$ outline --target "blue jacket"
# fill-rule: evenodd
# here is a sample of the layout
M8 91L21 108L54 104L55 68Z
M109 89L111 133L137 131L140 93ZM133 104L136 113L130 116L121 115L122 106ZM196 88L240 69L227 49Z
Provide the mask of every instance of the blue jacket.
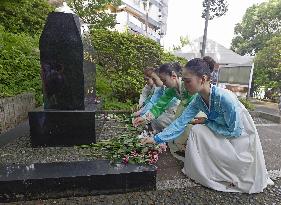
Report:
M154 140L158 143L161 143L175 139L181 135L184 131L189 122L200 112L198 111L203 111L207 115L207 119L205 123L211 130L217 134L222 135L226 137L238 137L241 135L243 127L242 126L240 114L241 109L245 109L244 107L233 93L225 89L216 86L212 86L210 90L210 96L209 100L210 108L208 108L203 99L199 94L193 99L183 112L182 115L167 127L160 133L154 136Z

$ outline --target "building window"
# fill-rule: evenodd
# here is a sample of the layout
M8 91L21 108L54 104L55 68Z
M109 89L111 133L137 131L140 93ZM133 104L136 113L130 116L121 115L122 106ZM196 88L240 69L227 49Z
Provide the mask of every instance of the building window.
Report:
M140 0L133 0L134 4L138 5L139 7L140 5Z

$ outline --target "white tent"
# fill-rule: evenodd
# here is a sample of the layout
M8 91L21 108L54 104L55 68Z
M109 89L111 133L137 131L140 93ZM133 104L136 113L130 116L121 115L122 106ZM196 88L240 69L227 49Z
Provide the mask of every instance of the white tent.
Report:
M205 54L206 56L210 56L216 60L219 64L224 65L233 65L248 66L252 66L253 58L254 57L248 56L242 56L236 53L231 50L226 48L220 44L210 39L208 39L206 45L206 49ZM200 58L202 56L201 55L200 51L202 47L203 37L201 37L196 39L189 44L185 46L179 50L174 51L174 54L177 56L183 57L189 60L196 57Z

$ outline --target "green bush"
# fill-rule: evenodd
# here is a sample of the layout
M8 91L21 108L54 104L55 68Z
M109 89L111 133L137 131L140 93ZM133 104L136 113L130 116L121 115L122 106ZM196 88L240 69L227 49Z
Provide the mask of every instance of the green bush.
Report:
M105 78L109 88L111 88L111 97L119 102L127 103L129 99L132 104L138 102L139 94L144 85L143 74L143 68L150 66L158 66L163 63L167 62L176 61L180 62L181 64L185 64L186 60L164 52L160 44L144 36L132 34L127 32L123 33L115 32L116 31L100 30L96 29L91 31L91 36L92 44L96 52L94 58L96 64L102 67L101 74Z
M3 27L0 26L0 47L1 45L0 54L0 97L12 96L26 91L35 93L37 104L42 104L40 69L39 55L38 44L38 38L33 38L25 34L16 34L5 32Z
M4 27L6 31L14 33L27 33L33 36L33 35L41 33L48 13L55 9L49 5L46 0L12 0L14 1L6 0L0 0L0 20L1 18L0 24Z
M130 100L128 100L125 102L119 102L113 95L113 91L111 87L109 86L109 82L110 80L106 78L107 77L103 75L103 69L101 66L97 65L96 70L96 95L102 98L103 105L103 109L110 110L129 110L132 108L133 104Z
M113 98L106 98L104 99L103 100L104 104L103 105L103 109L108 110L124 110L128 111L133 110L131 109L135 106L134 105L129 99L127 102L119 102L117 99Z
M248 100L244 98L239 98L240 102L244 105L247 110L252 111L255 109L254 103L253 105L249 100Z
M32 92L35 94L37 105L42 104L42 94L41 85L40 68L38 44L38 35L42 32L48 13L54 10L54 8L48 4L47 0L16 0L12 1L6 0L1 0L0 5L0 85L0 97L12 96L24 92Z

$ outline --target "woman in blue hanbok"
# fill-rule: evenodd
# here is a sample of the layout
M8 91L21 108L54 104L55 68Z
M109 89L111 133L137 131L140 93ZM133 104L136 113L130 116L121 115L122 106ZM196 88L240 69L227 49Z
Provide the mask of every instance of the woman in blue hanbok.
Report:
M203 59L195 58L188 62L183 71L183 78L185 86L190 93L199 93L187 107L179 118L171 124L160 133L151 138L147 138L143 139L143 143L161 143L173 140L182 134L185 128L192 119L196 116L199 111L203 111L207 115L207 119L203 118L197 120L196 125L191 128L187 143L183 172L190 178L203 185L219 191L230 192L256 193L261 192L269 184L273 184L268 175L265 164L264 157L258 133L253 121L249 113L232 92L215 86L210 85L210 77L212 71L207 63Z

